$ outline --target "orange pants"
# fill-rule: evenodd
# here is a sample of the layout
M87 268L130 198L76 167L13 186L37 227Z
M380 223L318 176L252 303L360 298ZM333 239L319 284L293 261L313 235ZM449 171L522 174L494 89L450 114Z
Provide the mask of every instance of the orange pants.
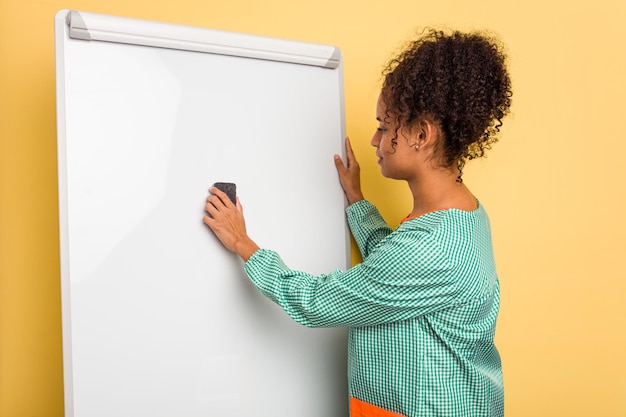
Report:
M384 409L368 403L357 399L351 396L350 401L350 416L353 417L406 417L401 415Z

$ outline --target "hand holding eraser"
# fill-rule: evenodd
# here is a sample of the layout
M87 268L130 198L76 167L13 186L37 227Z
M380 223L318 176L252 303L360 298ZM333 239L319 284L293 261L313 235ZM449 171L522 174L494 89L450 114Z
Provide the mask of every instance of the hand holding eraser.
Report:
M212 185L217 188L226 194L233 203L234 204L236 204L236 184L232 183L224 182L217 182Z

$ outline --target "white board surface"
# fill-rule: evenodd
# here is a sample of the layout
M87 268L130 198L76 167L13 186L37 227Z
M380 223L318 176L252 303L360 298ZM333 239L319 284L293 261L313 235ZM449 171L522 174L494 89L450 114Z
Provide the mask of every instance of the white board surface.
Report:
M347 415L345 329L309 329L299 325L257 291L245 275L239 257L227 252L202 222L207 189L216 181L235 182L245 211L249 234L263 247L277 250L291 268L319 274L349 267L349 242L344 213L345 202L331 158L336 153L343 154L344 121L341 53L334 47L65 10L56 15L57 104L65 404L66 417L144 417L175 416L336 417Z

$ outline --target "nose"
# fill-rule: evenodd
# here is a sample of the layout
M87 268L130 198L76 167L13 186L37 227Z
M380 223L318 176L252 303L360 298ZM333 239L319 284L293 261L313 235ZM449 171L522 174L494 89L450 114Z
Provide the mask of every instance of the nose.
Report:
M371 139L370 144L375 147L379 147L379 146L381 139L382 133L377 129Z

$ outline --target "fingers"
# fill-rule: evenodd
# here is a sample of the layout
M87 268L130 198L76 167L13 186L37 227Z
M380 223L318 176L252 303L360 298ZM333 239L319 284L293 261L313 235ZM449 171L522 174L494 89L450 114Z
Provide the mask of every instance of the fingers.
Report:
M220 211L225 209L236 208L243 216L243 207L237 195L236 200L236 204L233 204L227 194L215 187L211 187L208 191L212 194L207 197L205 206L205 210L210 216L211 221ZM204 222L208 224L206 220Z
M204 216L203 218L203 222L208 226L211 228L212 228L212 224L213 226L214 219L209 216Z
M221 201L214 196L211 196L207 198L207 201L205 205L205 211L209 213L211 215L218 212L218 207L217 209L216 204L220 205Z
M215 224L215 220L220 214L224 215L230 209L235 207L229 197L222 191L215 187L211 187L208 191L212 194L206 198L205 210L208 214L208 216L204 216L203 219L204 223L211 228L213 228ZM240 203L238 202L237 208L241 213Z
M349 138L346 138L345 142L346 150L346 156L347 164L345 165L339 155L335 155L334 160L337 171L339 176L339 180L350 205L351 203L364 199L360 187L360 167L354 155Z
M336 155L334 156L335 164L337 168L340 172L345 171L350 171L351 168L358 167L358 163L354 154L350 141L349 137L346 137L345 141L346 157L346 164L344 164L340 156Z
M346 167L344 165L343 161L339 155L334 155L334 162L338 172L340 175L347 171Z
M356 162L356 157L355 159L354 153L352 149L349 137L346 137L345 143L347 160L350 167L351 163L352 162Z
M358 163L354 154L349 137L346 137L345 143L346 149L347 169L349 170L354 167L358 167Z
M225 193L216 187L212 187L208 190L212 195L207 198L207 202L208 201L214 197L212 202L215 206L215 203L221 203L220 206L230 207L234 206L232 202L226 193Z

